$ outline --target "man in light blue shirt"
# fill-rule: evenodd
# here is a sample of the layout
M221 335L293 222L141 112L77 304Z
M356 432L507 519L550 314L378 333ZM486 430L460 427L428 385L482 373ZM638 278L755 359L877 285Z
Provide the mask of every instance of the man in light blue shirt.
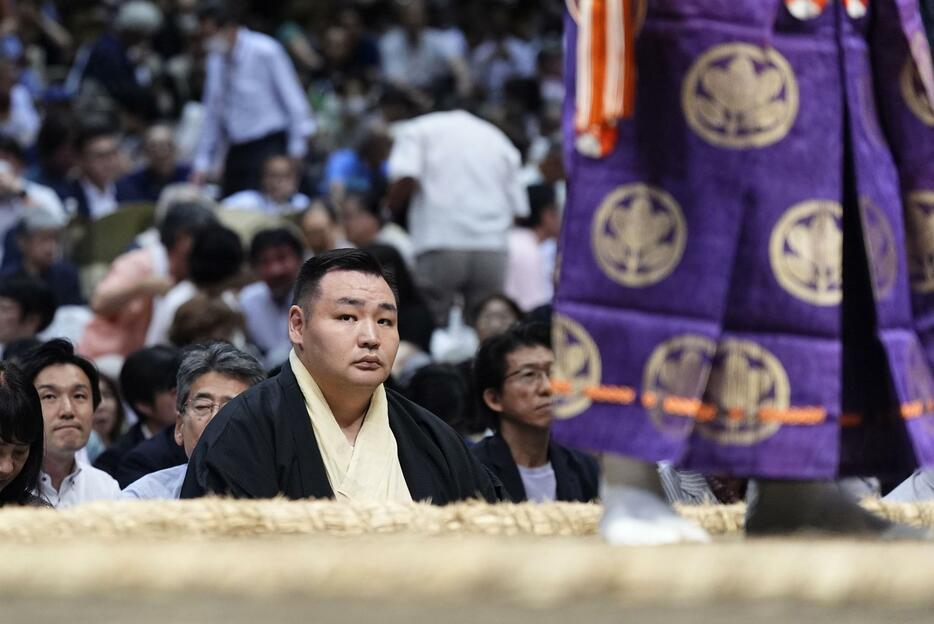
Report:
M240 26L236 11L221 0L209 0L200 8L201 32L208 53L204 99L205 115L201 134L195 155L192 182L203 184L222 142L229 145L225 160L222 187L223 197L244 189L258 188L260 167L270 155L285 153L299 164L307 152L307 140L315 129L307 99L290 59L281 45L271 37Z
M224 405L245 390L265 379L263 369L254 357L223 341L194 346L184 353L177 377L177 415L175 429L175 439L189 457L207 425ZM122 499L177 499L186 474L187 464L183 464L146 475L128 486L121 494Z

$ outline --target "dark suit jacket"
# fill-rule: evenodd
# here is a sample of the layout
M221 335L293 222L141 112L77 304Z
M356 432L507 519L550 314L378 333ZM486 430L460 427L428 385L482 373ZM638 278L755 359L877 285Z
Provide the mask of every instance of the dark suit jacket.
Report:
M180 498L192 498L211 493L230 495L237 498L269 498L281 494L291 499L334 497L300 389L289 365L285 364L278 375L251 388L228 403L207 426L192 455ZM400 464L412 499L440 505L478 497L493 503L503 498L500 483L471 454L458 434L437 417L388 388L389 423L397 444Z
M121 488L125 488L141 477L156 471L186 463L188 459L183 448L176 443L174 437L175 428L170 426L151 438L140 443L125 456L119 465L115 476Z
M142 424L137 421L126 433L121 436L96 459L93 464L94 467L104 471L116 478L117 470L124 457L134 448L146 439L142 429Z
M556 497L558 501L577 502L589 502L598 498L599 467L595 459L587 454L564 447L552 441L549 446L548 457L555 473L556 485ZM507 443L500 435L496 434L482 440L471 449L475 456L501 481L506 492L512 502L522 502L527 500L526 492L518 469Z

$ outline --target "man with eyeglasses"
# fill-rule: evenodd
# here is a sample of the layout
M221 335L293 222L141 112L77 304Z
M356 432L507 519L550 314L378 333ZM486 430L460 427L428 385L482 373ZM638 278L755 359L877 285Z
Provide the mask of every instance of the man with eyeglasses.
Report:
M555 444L550 438L554 399L549 377L555 361L547 326L540 323L519 323L505 332L486 339L480 346L474 362L474 372L480 403L494 422L495 434L482 440L472 449L476 457L498 477L512 502L591 501L598 497L599 467L590 455Z
M176 443L184 448L186 456L190 457L193 450L206 426L226 403L248 388L264 380L265 376L263 369L254 357L225 342L216 342L192 347L184 353L177 377L177 414L174 434ZM187 472L187 464L182 464L146 475L128 486L121 494L122 499L177 499Z

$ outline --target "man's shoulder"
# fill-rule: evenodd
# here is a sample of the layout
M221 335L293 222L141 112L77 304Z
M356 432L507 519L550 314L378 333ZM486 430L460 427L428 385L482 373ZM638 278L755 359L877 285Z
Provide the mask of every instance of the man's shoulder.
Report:
M263 33L243 28L240 32L240 36L244 38L244 42L252 54L277 55L285 51L282 45L274 38Z
M551 451L552 455L561 455L568 464L595 476L599 475L599 464L595 457L589 453L564 446L552 441L551 444Z
M95 489L104 491L109 490L119 492L120 488L118 482L108 473L89 464L83 464L81 467L81 476L87 486Z
M121 498L139 499L170 498L177 497L177 490L185 476L187 469L187 463L159 470L143 476L132 483L123 490Z

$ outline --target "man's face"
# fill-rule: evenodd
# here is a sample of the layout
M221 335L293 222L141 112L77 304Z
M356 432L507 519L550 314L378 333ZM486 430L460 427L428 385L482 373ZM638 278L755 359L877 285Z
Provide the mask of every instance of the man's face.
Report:
M319 283L317 296L305 304L306 312L301 306L291 306L289 321L289 335L307 369L324 392L338 392L350 386L373 390L388 378L399 346L396 302L392 291L386 281L381 277L353 271L332 271L324 276Z
M292 163L286 158L275 158L267 162L264 168L261 182L264 193L278 203L285 203L297 192L299 180Z
M26 329L24 321L22 317L22 309L19 303L7 297L0 297L0 344L6 344L16 339L29 336L29 334L23 335Z
M342 209L342 220L346 237L350 242L359 247L363 247L372 243L379 232L380 228L379 220L362 207L362 200L356 196L350 196L345 199Z
M120 174L119 145L115 137L103 136L90 141L83 147L81 165L86 176L96 185L101 188L115 181Z
M143 144L143 151L150 166L154 169L161 172L170 172L175 163L175 147L171 130L165 126L154 126L146 133Z
M259 254L255 267L258 276L269 288L274 298L279 299L286 296L291 290L300 270L302 259L293 248L287 245L281 245L268 248Z
M175 424L175 442L185 449L186 455L190 457L206 426L224 405L249 387L245 381L212 371L199 376L190 388L190 394L182 412L178 413Z
M330 216L324 208L319 208L308 211L302 219L301 226L308 246L314 254L319 254L329 250L333 247L333 225Z
M500 414L502 422L506 422L522 427L529 427L539 429L549 429L553 416L553 396L549 378L555 359L552 350L543 346L522 346L506 356L506 373L500 392L489 389L484 393L484 400L491 409Z
M41 229L22 236L20 245L24 260L29 265L37 268L41 271L48 269L55 261L59 254L60 240L60 229Z
M45 453L59 457L71 456L86 445L92 428L93 414L94 409L90 382L86 374L78 367L72 364L55 364L42 369L33 382L40 399L44 421L45 441Z

